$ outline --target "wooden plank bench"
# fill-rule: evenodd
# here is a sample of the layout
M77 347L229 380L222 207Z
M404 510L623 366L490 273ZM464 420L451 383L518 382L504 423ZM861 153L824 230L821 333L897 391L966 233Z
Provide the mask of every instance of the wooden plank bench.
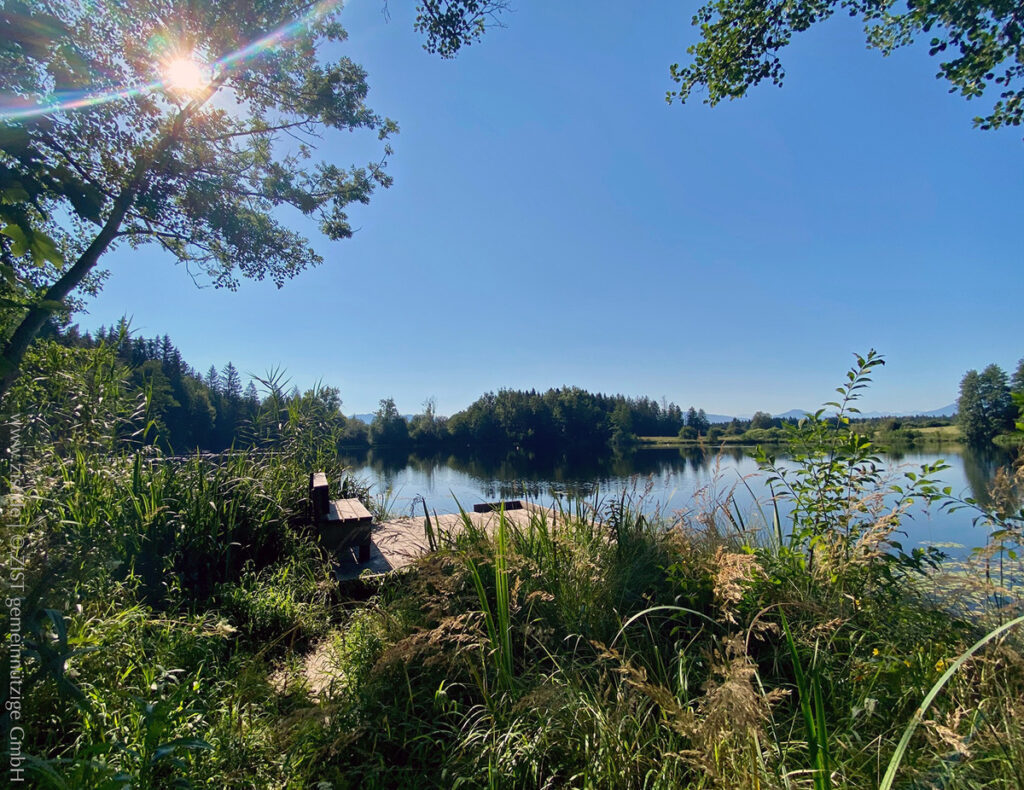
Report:
M372 515L358 499L346 499L330 500L328 483L325 473L316 472L310 475L309 495L310 511L310 519L317 531L321 544L331 552L338 553L358 543L358 562L363 563L368 562L370 558Z

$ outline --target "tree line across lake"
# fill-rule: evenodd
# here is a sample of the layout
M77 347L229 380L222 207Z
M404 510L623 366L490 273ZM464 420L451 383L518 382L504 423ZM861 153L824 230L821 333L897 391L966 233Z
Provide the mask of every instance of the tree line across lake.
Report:
M628 444L639 436L678 436L680 432L707 435L710 424L703 410L684 411L676 404L651 399L593 394L572 386L543 392L503 390L485 394L467 408L448 418L437 414L432 401L425 402L423 412L408 419L400 414L393 398L383 399L370 424L343 415L339 389L323 385L304 392L288 387L283 375L273 372L256 381L243 385L242 375L232 363L202 373L188 364L168 336L148 338L132 336L123 325L83 334L74 326L62 331L51 327L44 342L60 347L63 355L101 350L116 357L131 388L145 398L151 426L146 439L172 452L217 451L234 446L248 446L268 436L266 414L270 401L282 409L300 401L319 415L323 432L336 435L340 446L405 446L430 449L469 444L538 451L568 446L583 450L605 448L610 443ZM28 360L39 374L53 357L38 352Z
M572 386L544 391L504 389L487 393L450 418L437 414L433 400L426 401L422 412L411 417L403 416L392 398L384 398L370 422L344 416L338 388L320 385L304 392L289 386L283 375L276 371L243 385L242 375L232 363L202 373L189 365L168 336L148 338L133 336L124 324L83 334L75 326L62 330L51 328L46 339L64 354L103 352L116 359L130 388L145 402L150 427L143 440L171 452L213 451L257 445L273 439L275 412L300 404L318 415L320 430L336 438L339 447L387 447L434 450L470 447L536 453L567 452L582 453L633 447L646 437L689 441L767 443L783 439L783 425L798 421L758 411L750 418L712 424L704 410L646 397L597 394ZM999 434L1011 432L1024 404L1024 363L1023 359L1011 379L995 365L966 374L961 384L959 424L967 441L983 445ZM914 429L952 423L952 419L929 417L862 420L866 433L891 440L918 437ZM37 353L33 358L36 367L57 364L55 356Z

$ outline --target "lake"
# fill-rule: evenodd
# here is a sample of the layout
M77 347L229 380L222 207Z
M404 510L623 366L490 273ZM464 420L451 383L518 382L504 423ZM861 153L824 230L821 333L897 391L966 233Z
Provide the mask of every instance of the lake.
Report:
M376 450L342 457L355 475L372 485L375 496L388 496L394 514L422 513L421 498L433 513L457 512L459 502L467 510L478 502L523 498L547 506L574 495L600 502L619 497L625 492L647 493L641 505L650 512L660 508L663 513L696 513L709 495L722 499L732 490L743 515L757 517L757 501L766 502L769 493L750 448L731 447L717 454L696 447L639 449L631 453L549 458L513 454L502 456L466 454L424 456ZM1012 462L1010 453L994 448L986 454L953 444L944 448L912 449L881 454L889 471L898 474L944 458L949 467L937 476L957 495L986 501L988 487L997 469ZM903 524L905 549L917 545L939 545L952 556L963 556L970 547L985 544L985 529L972 526L972 513L966 510L951 514L914 506ZM776 455L786 464L781 448Z

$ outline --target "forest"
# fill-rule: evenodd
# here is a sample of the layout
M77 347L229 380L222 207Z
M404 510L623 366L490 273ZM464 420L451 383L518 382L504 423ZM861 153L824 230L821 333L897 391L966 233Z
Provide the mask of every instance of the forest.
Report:
M109 348L124 369L129 390L146 397L149 426L144 440L171 454L220 451L254 445L269 438L266 427L257 425L265 398L297 402L316 400L323 411L326 431L336 438L339 449L372 447L424 451L455 450L581 454L634 449L649 440L757 445L785 440L784 426L794 427L800 420L795 417L778 418L757 410L751 418L711 424L704 410L646 397L594 394L573 386L542 392L505 389L485 394L451 417L437 414L432 400L425 401L423 411L406 419L391 398L383 398L370 424L344 415L340 390L325 383L303 393L288 384L286 371L278 370L246 382L230 360L218 371L213 365L203 374L189 365L167 335L151 338L136 336L125 323L83 334L76 325L48 327L43 339L53 344L51 356L29 356L30 376L48 375L47 362L78 349ZM957 419L917 416L889 418L849 416L859 431L883 444L909 445L938 441L963 441L982 447L998 438L1004 443L1015 444L1015 426L1024 411L1024 363L1022 359L1011 378L995 364L981 372L969 371L961 382ZM35 389L29 396L44 404L46 398Z

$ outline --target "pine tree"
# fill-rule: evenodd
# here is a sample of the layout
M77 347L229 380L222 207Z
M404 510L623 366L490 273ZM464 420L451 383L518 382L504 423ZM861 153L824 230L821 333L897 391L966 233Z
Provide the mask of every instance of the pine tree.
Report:
M1024 357L1018 361L1018 365L1011 379L1010 388L1012 392L1017 393L1024 394Z
M258 408L260 401L254 381L250 380L246 388L244 397L248 407L254 409Z
M223 369L221 377L222 385L222 392L230 401L235 402L241 399L242 395L242 387L240 374L233 364L229 361Z

